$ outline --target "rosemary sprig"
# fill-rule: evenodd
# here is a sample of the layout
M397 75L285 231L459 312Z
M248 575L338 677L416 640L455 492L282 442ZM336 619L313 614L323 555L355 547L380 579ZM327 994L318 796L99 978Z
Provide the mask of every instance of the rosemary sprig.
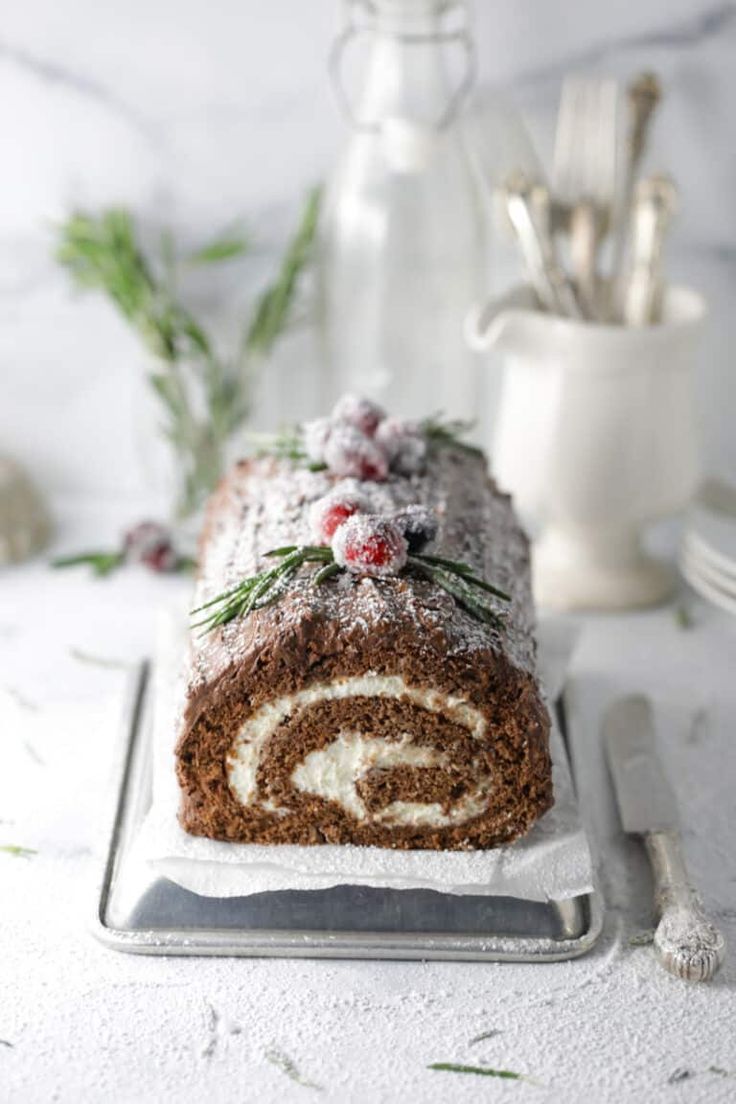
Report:
M224 236L216 239L187 256L185 261L189 265L196 266L233 259L245 253L249 248L250 244L247 238L241 234L233 236Z
M481 449L468 443L462 439L464 435L473 430L474 422L458 419L447 419L440 413L428 417L420 423L422 431L426 437L430 448L452 447L473 454L483 456Z
M276 434L262 433L251 433L246 436L257 449L257 457L271 456L279 459L290 460L303 465L310 471L316 472L326 470L327 466L324 462L308 462L308 457L303 444L299 426L288 428Z
M50 566L54 569L61 569L78 566L90 566L94 575L100 578L106 577L125 565L128 559L125 549L115 551L100 551L84 552L62 557L58 557L51 561ZM184 573L193 571L196 565L194 558L178 554L172 567L166 569L166 573Z
M289 584L305 563L316 563L322 565L313 577L313 585L318 586L346 570L335 562L332 550L326 546L303 546L289 545L269 551L266 556L281 562L243 580L228 590L219 594L192 611L192 617L203 612L205 617L193 624L194 628L203 628L207 632L273 603L288 589ZM483 599L478 591L488 592L501 601L511 601L510 595L477 576L468 564L434 556L415 554L408 557L407 568L425 576L448 593L475 618L496 628L503 628L503 617Z
M13 855L11 856L28 858L33 855L37 854L37 850L17 845L0 845L0 852Z
M266 1060L278 1068L288 1077L297 1084L305 1088L310 1088L320 1092L324 1091L322 1086L303 1077L295 1063L289 1056L273 1047L271 1047L265 1053Z
M298 280L310 259L319 216L321 193L321 188L314 188L308 194L297 231L286 251L275 281L263 292L258 301L246 337L246 351L251 354L268 355L276 341L288 324Z
M446 558L424 553L416 557L424 563L441 567L461 576L470 583L505 601L511 601L511 596L506 592L475 575L474 570L470 565L462 561L453 561Z
M432 1070L471 1074L511 1080L528 1080L525 1075L512 1071L488 1067L467 1065L445 1062L431 1063L427 1068Z
M203 627L206 632L251 612L269 605L281 595L303 564L312 562L337 567L333 560L331 549L320 546L288 546L265 553L268 557L280 559L278 564L244 580L229 590L215 597L192 611L192 616L204 612L206 616L193 624L194 628Z
M683 631L687 631L693 628L695 624L695 620L689 607L684 601L680 601L674 606L673 613L677 627Z
M503 626L503 621L498 611L489 606L477 591L484 591L505 602L511 601L510 595L475 575L472 568L467 564L425 554L409 555L408 562L409 567L424 575L447 592L468 612L477 619L499 629Z
M107 552L103 551L94 551L59 557L51 561L51 567L57 569L83 565L89 565L95 575L102 578L110 574L124 563L125 555L122 551Z
M147 255L130 212L114 207L95 214L76 212L59 229L56 256L79 288L105 294L158 362L148 379L166 414L163 432L176 451L183 487L177 513L183 517L193 512L216 483L222 472L225 441L248 416L250 408L250 385L256 360L269 354L290 322L301 273L310 259L319 206L319 191L311 191L295 234L288 246L276 277L257 302L233 356L221 357L208 331L185 304L179 292L179 275L189 267L231 260L249 250L249 241L241 234L221 236L187 256L179 256L172 234L166 230L159 236L158 249Z

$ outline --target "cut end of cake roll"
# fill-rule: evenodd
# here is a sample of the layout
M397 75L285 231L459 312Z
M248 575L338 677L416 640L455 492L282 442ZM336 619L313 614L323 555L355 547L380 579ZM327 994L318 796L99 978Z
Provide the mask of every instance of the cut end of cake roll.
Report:
M380 481L351 478L347 491L369 520L353 527L370 553L367 575L340 556L332 557L327 544L280 582L266 602L192 637L187 705L176 753L182 797L180 820L187 832L216 839L269 844L351 844L414 849L470 849L495 847L523 835L552 803L548 716L536 679L527 543L506 497L494 487L480 454L447 443L428 450L419 469L407 475L390 469ZM239 464L212 499L202 545L197 604L201 606L270 569L269 550L310 547L316 524L331 523L335 488L346 490L344 477L297 460L268 457ZM464 601L455 576L423 570L416 543L421 521L435 555L491 581L511 598L486 618ZM393 519L406 517L403 545L392 537ZM390 571L373 570L386 547ZM384 544L365 542L365 532L377 534Z

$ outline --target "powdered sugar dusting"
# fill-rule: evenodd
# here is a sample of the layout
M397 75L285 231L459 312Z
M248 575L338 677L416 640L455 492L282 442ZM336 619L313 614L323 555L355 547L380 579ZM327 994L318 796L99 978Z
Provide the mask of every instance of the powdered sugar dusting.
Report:
M450 655L469 655L492 648L523 672L534 672L535 656L527 542L516 521L509 499L488 482L484 461L477 455L447 446L430 453L424 471L405 478L392 474L386 482L355 484L381 514L388 514L418 503L436 511L439 527L433 552L470 563L476 572L512 595L510 606L498 604L499 613L508 613L502 630L476 620L439 587L426 579L406 575L378 580L344 574L314 588L312 566L305 566L279 601L206 635L193 638L193 686L213 680L261 644L265 627L284 633L313 618L329 619L339 626L374 634L392 623L415 624L418 652L429 634L441 630ZM208 533L194 603L200 605L271 564L265 553L283 545L311 543L309 506L332 490L338 480L331 472L315 472L288 461L264 458L238 464L226 481L210 514Z

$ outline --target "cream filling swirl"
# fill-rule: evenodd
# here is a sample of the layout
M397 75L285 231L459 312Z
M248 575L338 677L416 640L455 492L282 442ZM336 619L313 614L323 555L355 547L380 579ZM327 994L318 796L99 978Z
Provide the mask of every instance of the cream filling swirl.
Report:
M328 745L308 753L292 772L292 783L296 789L338 803L350 815L357 819L396 825L441 827L461 823L479 814L485 808L490 781L488 775L480 776L475 786L445 811L438 802L395 801L379 811L369 814L356 788L358 780L373 768L390 768L404 765L421 768L441 767L449 762L446 753L434 747L414 744L408 733L392 739L350 731L340 731ZM462 698L410 686L399 676L368 674L308 687L292 695L286 695L265 704L245 721L228 755L227 772L231 788L244 807L257 802L257 770L264 747L277 727L297 710L321 702L356 697L406 699L431 712L443 714L480 740L486 731L486 721L481 713ZM270 811L280 811L268 803Z

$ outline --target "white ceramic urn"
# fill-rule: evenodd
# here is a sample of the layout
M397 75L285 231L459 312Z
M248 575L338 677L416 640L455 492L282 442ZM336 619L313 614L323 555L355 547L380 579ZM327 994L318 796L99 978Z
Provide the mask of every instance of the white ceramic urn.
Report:
M674 588L674 572L646 554L641 541L646 524L680 510L690 498L698 479L698 451L693 382L696 349L705 314L705 301L691 289L671 288L667 294L661 324L637 329L578 322L517 305L525 296L512 297L510 306L475 314L469 324L473 344L500 349L504 355L503 381L493 452L495 476L539 532L533 548L534 593L540 605L560 609L617 609L653 604L665 600Z

